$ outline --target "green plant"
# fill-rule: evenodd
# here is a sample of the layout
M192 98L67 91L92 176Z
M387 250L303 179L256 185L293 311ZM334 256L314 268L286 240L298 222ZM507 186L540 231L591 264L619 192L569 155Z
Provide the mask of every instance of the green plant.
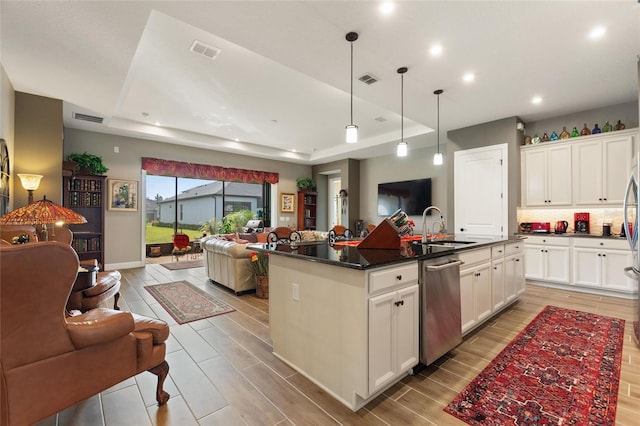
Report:
M223 227L226 233L233 232L242 232L242 228L246 225L248 221L252 219L256 215L250 210L241 210L236 212L230 213L224 217L223 222Z
M314 180L312 178L308 177L300 177L296 179L296 184L298 189L302 191L307 190L312 190L312 191L316 189L316 184Z
M268 265L269 267L268 258L268 253L262 252L252 252L250 255L251 262L251 266L256 276L268 276Z
M224 226L222 222L216 217L212 217L209 221L205 222L200 226L199 231L211 235L219 234L224 233Z
M102 157L84 152L83 154L77 153L73 153L68 155L67 160L72 161L76 163L76 172L84 172L88 171L92 174L97 175L101 175L107 172L109 169L103 165L102 161Z

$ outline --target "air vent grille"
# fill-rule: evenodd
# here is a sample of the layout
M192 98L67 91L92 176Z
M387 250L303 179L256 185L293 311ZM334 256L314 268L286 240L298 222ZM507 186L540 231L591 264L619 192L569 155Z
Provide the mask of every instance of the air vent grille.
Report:
M195 53L206 57L212 60L216 58L221 51L220 49L197 40L195 40L191 46L190 50Z
M388 120L384 117L380 116L373 119L376 121L381 122L385 122Z
M90 115L79 113L74 112L73 114L73 118L78 120L91 122L101 124L103 123L103 117L92 116Z
M370 85L378 81L378 79L372 75L368 73L359 77L358 79L364 83L368 85Z

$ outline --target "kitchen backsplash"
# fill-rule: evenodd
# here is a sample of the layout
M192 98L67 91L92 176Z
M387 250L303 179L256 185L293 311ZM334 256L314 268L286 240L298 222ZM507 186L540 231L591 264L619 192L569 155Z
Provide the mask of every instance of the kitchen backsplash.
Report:
M566 209L518 209L517 216L518 224L525 222L550 222L551 226L551 232L554 232L554 226L557 221L564 220L569 223L568 233L574 233L574 213L585 212L590 213L589 220L590 230L590 234L595 235L602 235L603 222L607 221L611 221L612 225L612 234L617 236L620 232L621 226L623 222L623 209L620 207L612 208L586 208L580 209L576 208Z

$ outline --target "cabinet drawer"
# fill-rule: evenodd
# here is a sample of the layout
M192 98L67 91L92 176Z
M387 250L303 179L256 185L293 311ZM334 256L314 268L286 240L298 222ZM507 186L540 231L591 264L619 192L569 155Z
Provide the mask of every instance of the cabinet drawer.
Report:
M485 248L477 249L475 250L463 251L459 253L459 257L462 262L461 268L465 268L481 262L489 261L491 258L491 247L487 247Z
M574 247L595 248L604 249L615 249L630 250L629 244L626 239L621 239L617 240L604 238L574 238L573 243Z
M369 277L369 293L373 294L378 292L418 281L419 270L417 261L410 264L391 268L387 268L370 272Z
M505 245L503 244L499 244L491 247L491 255L492 259L496 259L504 256L505 254Z
M545 245L543 244L551 245L568 247L570 246L571 238L569 237L562 237L540 236L526 236L528 237L524 240L526 244Z
M523 252L524 242L525 241L521 241L521 242L506 244L505 247L505 256L521 253Z

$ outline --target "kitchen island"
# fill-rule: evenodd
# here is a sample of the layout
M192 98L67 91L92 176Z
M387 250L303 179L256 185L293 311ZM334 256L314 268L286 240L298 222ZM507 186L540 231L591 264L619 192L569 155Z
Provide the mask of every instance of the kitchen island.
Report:
M362 249L344 244L331 244L326 241L293 245L281 244L252 246L252 249L269 253L269 296L270 328L274 354L352 410L356 411L407 374L419 363L419 260L454 255L457 251L478 248L490 249L493 244L502 244L512 238L497 238L467 246L463 249L442 245L425 245L403 242L400 249Z

